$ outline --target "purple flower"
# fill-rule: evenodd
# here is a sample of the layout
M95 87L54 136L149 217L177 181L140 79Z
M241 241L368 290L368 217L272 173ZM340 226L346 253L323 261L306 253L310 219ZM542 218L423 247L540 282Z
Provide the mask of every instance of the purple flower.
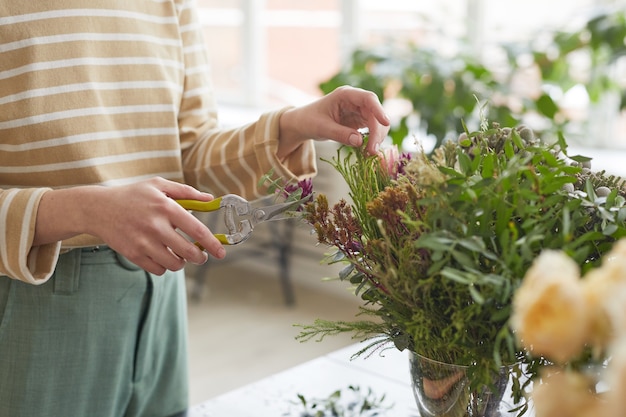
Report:
M386 171L390 177L395 179L397 176L398 171L397 171L399 155L399 151L397 145L393 145L383 149L380 155L382 168L386 170Z
M397 179L398 175L402 175L405 171L405 167L411 159L411 154L405 152L400 155L397 145L393 145L381 151L381 164L391 178Z
M302 200L301 205L297 209L297 211L301 211L303 209L303 205L312 200L313 196L313 189L312 180L309 178L299 181L295 184L288 184L283 188L282 193L286 199L298 200Z
M405 168L412 158L411 154L406 152L403 152L400 157L398 161L397 170L397 175L401 175L405 174Z
M345 244L345 250L352 254L359 253L363 252L363 247L361 243L361 242L354 240Z

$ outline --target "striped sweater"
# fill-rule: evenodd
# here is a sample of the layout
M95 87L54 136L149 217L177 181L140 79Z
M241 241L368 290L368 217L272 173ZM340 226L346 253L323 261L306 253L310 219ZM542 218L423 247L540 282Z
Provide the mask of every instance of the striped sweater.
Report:
M215 194L236 193L249 198L261 197L266 191L257 188L258 178L272 170L287 178L301 178L315 173L314 147L310 142L300 147L282 163L275 156L278 138L278 120L283 110L265 113L257 122L235 129L219 129L204 42L192 0L102 0L24 1L8 0L0 2L0 274L34 284L43 283L52 275L60 250L100 243L94 237L82 235L64 242L33 247L34 226L40 197L49 189L90 184L112 186L130 183L156 176L182 182Z

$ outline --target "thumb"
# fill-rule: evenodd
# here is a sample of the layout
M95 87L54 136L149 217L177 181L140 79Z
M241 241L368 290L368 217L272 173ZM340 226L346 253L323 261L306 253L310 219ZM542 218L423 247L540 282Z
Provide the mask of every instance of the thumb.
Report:
M363 143L363 135L357 130L353 129L337 124L331 133L332 139L342 144L357 147L361 146Z

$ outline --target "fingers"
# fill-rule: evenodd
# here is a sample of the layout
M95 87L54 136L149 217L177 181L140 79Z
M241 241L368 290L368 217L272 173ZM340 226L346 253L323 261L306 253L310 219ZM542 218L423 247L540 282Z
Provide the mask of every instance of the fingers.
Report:
M370 154L377 154L381 143L387 138L391 123L389 118L386 114L378 98L374 93L370 93L365 97L366 105L365 103L366 114L362 116L367 117L367 127L369 131L367 149Z
M389 125L384 125L379 123L375 120L368 123L368 129L369 129L367 149L368 153L373 154L379 153L378 152L381 144L387 136L389 131Z
M142 243L136 243L136 250L126 255L130 260L150 273L161 275L167 270L176 271L183 269L188 262L199 265L204 264L208 259L208 254L220 259L225 256L225 251L223 246L213 235L206 226L185 210L185 217L190 215L192 219L181 220L181 224L192 223L196 230L191 232L189 226L184 226L180 231L187 230L185 234L197 236L196 238L183 236L173 224L170 228L164 228L160 236L155 236L151 239ZM199 248L193 241L197 241L207 252Z
M368 138L367 151L371 154L376 154L380 145L387 136L391 123L389 118L386 114L377 96L372 92L358 88L345 86L340 87L331 94L337 94L337 103L340 109L337 122L341 127L341 132L338 132L337 140L343 143L353 146L361 146L362 142L360 134L356 129L368 128Z
M388 134L390 126L390 120L386 114L377 96L372 92L362 92L363 104L360 109L361 113L361 117L367 120L366 126L369 132L368 137L367 151L371 154L376 154L381 144Z
M160 178L153 179L158 183L157 187L166 195L173 199L187 199L203 201L210 201L214 198L211 194L200 191L188 185L170 181Z
M173 228L180 230L189 237L191 241L185 238L178 233L170 234L169 238L165 243L168 248L172 250L174 254L189 262L197 264L203 264L207 259L207 253L218 259L225 257L225 250L223 246L204 224L189 212L176 204L171 215ZM209 201L213 199L212 194L204 193L190 186L183 184L173 183L168 181L162 189L171 199L193 199L203 201ZM197 242L206 252L206 253L195 244L191 242Z
M87 232L99 237L113 249L147 271L156 274L161 274L168 270L180 270L189 262L202 265L208 258L207 254L221 259L226 255L223 246L205 225L191 213L178 204L174 199L194 199L208 202L214 197L186 185L159 178L155 178L130 185L117 187L100 187L94 190L91 199L98 204L91 205L99 208L91 214L95 219ZM195 245L196 241L206 248L206 253Z
M183 237L177 233L175 240L167 244L176 254L193 263L200 264L206 262L207 258L206 252L217 259L223 259L226 253L223 245L203 223L190 213L185 210L186 216L179 216L174 226L187 235L189 239ZM206 253L201 250L198 245L205 249ZM197 245L191 242L197 242Z
M129 260L146 271L156 275L161 275L168 270L175 271L181 270L186 264L185 260L177 255L169 248L157 242L151 241L135 242L134 248L119 251Z
M389 129L389 125L382 124L375 117L371 117L361 124L368 128L367 129L368 142L366 150L371 154L377 154L380 146L387 136ZM356 147L362 146L364 136L359 130L345 126L344 124L337 123L334 127L333 137L339 142L348 145Z
M379 100L377 95L373 92L360 89L355 89L360 92L363 98L363 106L368 112L370 117L368 117L369 121L377 124L383 126L390 126L390 120L385 112L383 107Z

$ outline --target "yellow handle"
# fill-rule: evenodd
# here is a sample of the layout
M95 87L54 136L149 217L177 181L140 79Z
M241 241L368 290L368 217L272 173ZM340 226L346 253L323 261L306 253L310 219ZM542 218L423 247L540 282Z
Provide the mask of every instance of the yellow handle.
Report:
M231 243L226 235L221 233L219 234L214 234L214 235L218 240L218 241L224 245L229 245L233 244ZM195 245L200 249L203 251L207 250L198 242L195 242Z
M191 210L203 212L209 212L219 210L221 206L222 196L215 199L207 202L195 200L188 200L186 199L176 200L176 202L186 209Z
M226 235L224 234L214 234L215 237L224 245L229 245L231 244Z
M209 212L219 210L221 207L222 197L219 197L211 201L206 202L195 200L185 200L187 199L176 200L176 202L186 209L191 210L203 212ZM228 236L222 233L214 234L214 236L224 245L230 245L232 244ZM202 250L205 250L205 248L197 242L194 243Z

